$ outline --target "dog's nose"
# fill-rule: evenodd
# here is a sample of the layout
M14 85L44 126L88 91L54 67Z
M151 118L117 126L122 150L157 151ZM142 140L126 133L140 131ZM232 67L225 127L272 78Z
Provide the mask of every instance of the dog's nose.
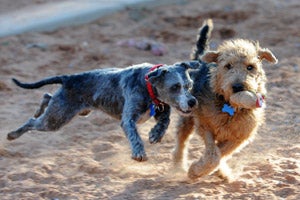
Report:
M194 107L197 103L197 101L194 97L192 100L191 98L188 102L189 107Z
M241 83L237 83L233 85L232 88L234 93L240 92L244 90L244 85Z

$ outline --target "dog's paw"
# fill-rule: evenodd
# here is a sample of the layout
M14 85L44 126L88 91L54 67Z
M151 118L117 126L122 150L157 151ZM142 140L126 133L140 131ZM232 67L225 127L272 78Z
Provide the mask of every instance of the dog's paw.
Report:
M184 175L182 174L186 175L187 171L182 165L181 163L173 163L172 167L171 165L172 173L174 173L176 175Z
M151 130L151 132L149 134L149 141L152 145L153 144L161 142L163 136L164 135L158 132L159 131Z
M154 135L150 136L149 137L149 141L152 145L153 144L161 142L162 137L158 137Z
M188 177L190 180L194 180L202 176L202 175L196 172L195 171L193 168L189 168L188 173Z
M193 162L188 171L188 176L190 179L194 179L202 177L208 175L213 172L213 171L217 169L219 163L218 159L212 160L214 159L209 160L205 159L201 159L201 160Z
M227 182L229 183L233 181L235 178L232 174L231 169L227 164L225 160L223 160L220 162L219 169L214 173L216 173L218 177L223 179Z
M140 162L147 161L148 159L147 155L144 153L136 153L131 155L133 156L131 157L132 159L137 161Z
M18 138L20 136L18 134L14 132L11 132L7 134L7 140L11 140L10 141Z
M234 181L235 179L235 177L231 174L224 173L224 172L219 169L220 170L217 170L214 174L221 179L223 179L225 182L230 183Z

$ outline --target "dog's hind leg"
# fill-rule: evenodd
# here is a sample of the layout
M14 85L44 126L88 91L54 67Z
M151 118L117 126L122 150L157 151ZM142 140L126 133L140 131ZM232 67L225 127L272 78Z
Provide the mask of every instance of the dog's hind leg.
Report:
M154 117L157 122L157 124L153 127L149 133L149 140L151 144L160 142L166 131L169 125L170 121L170 106L166 105L164 105L164 109L163 112L161 112L157 111L156 115Z
M44 112L46 107L48 106L50 99L51 101L52 95L48 93L45 93L43 97L43 99L39 108L35 113L34 116L34 118L30 118L25 124L15 131L11 132L7 135L7 139L10 140L11 140L15 139L19 137L24 133L28 131L33 130L35 126L36 118L40 117Z
M177 125L176 141L176 145L174 150L173 151L173 162L175 167L180 169L181 168L186 169L187 167L187 148L189 140L188 140L190 135L193 133L194 127L194 121L192 117L181 117Z
M26 132L30 130L34 129L34 124L36 120L35 118L30 118L25 124L16 130L9 133L8 132L7 139L9 140L13 140L19 137Z
M72 105L72 102L67 102L66 98L58 95L53 97L52 98L47 108L44 113L37 118L32 118L28 120L25 124L16 130L11 132L7 135L7 139L9 140L13 140L19 137L25 133L26 132L31 130L46 131L55 131L62 127L62 126L66 124L81 110L79 104L74 103L74 101Z
M43 99L41 103L40 107L36 112L34 115L35 118L37 118L44 113L45 109L48 105L50 100L51 100L52 96L51 94L47 93L45 93L43 97Z

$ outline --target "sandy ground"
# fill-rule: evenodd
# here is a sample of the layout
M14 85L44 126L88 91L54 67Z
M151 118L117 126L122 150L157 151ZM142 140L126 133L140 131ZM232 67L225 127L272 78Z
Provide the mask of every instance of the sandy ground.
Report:
M77 27L64 28L57 31L44 33L30 33L0 39L0 128L0 192L2 200L23 199L203 199L300 199L300 72L299 41L300 19L300 4L298 0L279 1L275 0L257 1L250 0L242 1L193 0L152 9L130 9L102 18L95 22ZM235 181L228 183L213 175L207 176L192 184L187 182L185 174L175 177L171 167L171 152L174 146L174 134L177 115L173 112L171 126L160 144L151 145L148 141L148 132L154 123L151 121L139 126L149 158L147 162L139 163L130 159L129 145L117 121L99 111L93 112L88 118L78 117L59 131L46 133L33 131L12 142L6 141L6 134L23 124L35 111L43 94L47 92L54 92L58 86L47 86L41 89L29 91L16 87L11 81L12 76L27 81L38 80L46 76L69 73L74 73L97 68L116 67L125 67L129 65L145 62L170 64L178 61L187 60L199 26L208 17L213 18L215 26L211 42L211 49L215 48L225 39L241 37L260 41L261 46L270 48L280 61L276 66L265 65L268 79L268 100L266 124L261 127L255 140L239 153L234 155L229 163L236 177ZM151 52L117 46L118 41L130 38L148 38L163 43L168 48L168 52L162 56L155 56ZM204 144L195 136L190 145L190 161L196 160L200 156ZM19 8L30 3L44 3L45 1L22 0L20 4L11 5L9 0L1 0L1 10Z

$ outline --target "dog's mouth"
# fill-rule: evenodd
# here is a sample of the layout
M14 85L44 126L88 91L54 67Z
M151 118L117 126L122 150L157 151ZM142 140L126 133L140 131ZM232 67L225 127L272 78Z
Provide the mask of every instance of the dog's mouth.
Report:
M177 107L176 106L176 110L180 115L185 116L190 116L192 114L192 110L182 110L181 108Z

